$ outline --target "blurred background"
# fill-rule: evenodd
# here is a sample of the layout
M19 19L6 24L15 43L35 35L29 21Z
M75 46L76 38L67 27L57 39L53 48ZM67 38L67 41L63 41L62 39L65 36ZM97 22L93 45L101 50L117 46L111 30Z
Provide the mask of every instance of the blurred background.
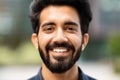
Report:
M37 73L40 67L41 59L40 60L39 54L35 49L31 42L32 27L29 18L29 8L30 2L33 0L0 0L0 80L22 80L27 79ZM89 43L87 47L83 53L80 60L79 59L79 64L84 72L87 74L96 78L99 80L120 80L120 0L90 0L92 10L93 14L93 19L90 25L89 31L90 35L90 39Z

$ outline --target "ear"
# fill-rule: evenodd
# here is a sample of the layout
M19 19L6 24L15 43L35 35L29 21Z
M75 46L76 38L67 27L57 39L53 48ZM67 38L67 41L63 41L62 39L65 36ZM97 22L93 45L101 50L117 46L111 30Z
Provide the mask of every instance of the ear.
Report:
M82 42L82 51L83 51L88 43L89 39L89 35L90 34L86 33L83 35Z
M31 37L31 40L36 49L38 50L38 38L36 33L33 33Z

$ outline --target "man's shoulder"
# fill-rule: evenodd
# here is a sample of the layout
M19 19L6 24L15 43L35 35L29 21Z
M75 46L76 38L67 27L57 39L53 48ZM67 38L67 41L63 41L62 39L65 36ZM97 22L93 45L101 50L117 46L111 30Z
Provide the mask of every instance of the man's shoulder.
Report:
M82 77L78 80L82 80L80 79L85 80L96 80L96 79L90 76L89 76L82 72L82 71L78 66L79 70L79 74L80 73L79 77Z
M83 74L82 78L83 76L83 80L96 80L96 79L92 77L85 74Z
M29 80L43 80L41 73L41 71L40 71L37 73L38 74L28 79Z
M41 79L40 79L38 75L36 75L32 77L27 80L43 80Z
M36 80L36 76L32 77L27 80Z

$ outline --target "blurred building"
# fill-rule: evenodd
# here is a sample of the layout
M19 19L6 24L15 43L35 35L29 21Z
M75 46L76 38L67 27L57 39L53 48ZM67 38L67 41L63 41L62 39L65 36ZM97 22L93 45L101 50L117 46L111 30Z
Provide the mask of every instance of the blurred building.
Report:
M28 0L1 0L0 3L0 39L1 39L0 41L2 41L2 43L7 44L14 48L18 46L21 42L21 41L23 42L29 39L30 35L32 31L32 29L30 25L29 16L29 5L31 1L31 0L26 1Z

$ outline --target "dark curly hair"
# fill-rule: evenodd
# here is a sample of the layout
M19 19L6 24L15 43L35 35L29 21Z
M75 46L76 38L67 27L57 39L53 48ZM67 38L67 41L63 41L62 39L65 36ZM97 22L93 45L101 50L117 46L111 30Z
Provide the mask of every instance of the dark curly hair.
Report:
M83 35L86 33L88 33L88 30L89 24L92 19L92 14L88 0L33 0L30 6L30 19L32 23L32 26L34 33L38 33L39 32L39 28L40 24L39 21L39 16L42 10L48 6L51 5L56 5L60 6L65 5L70 6L76 9L80 17L81 30Z

